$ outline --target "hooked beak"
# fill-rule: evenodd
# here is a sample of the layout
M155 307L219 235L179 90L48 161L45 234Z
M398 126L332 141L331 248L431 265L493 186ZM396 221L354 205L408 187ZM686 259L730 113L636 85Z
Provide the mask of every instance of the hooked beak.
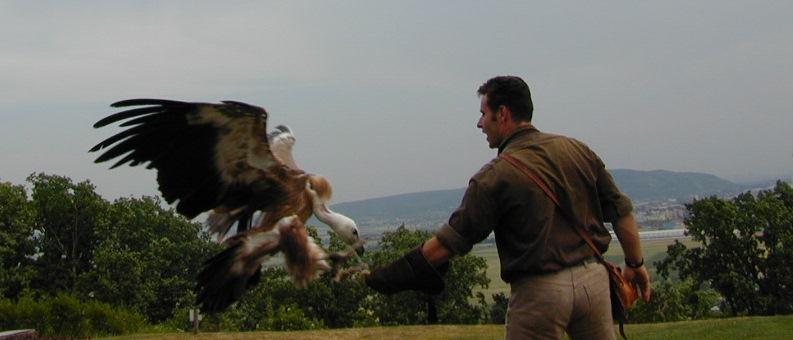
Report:
M365 251L364 247L363 242L359 242L357 246L356 245L355 250L359 257L363 255Z

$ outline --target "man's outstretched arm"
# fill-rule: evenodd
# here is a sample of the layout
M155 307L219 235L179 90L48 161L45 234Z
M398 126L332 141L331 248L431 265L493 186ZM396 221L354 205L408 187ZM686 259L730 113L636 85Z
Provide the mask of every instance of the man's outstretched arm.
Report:
M642 297L645 302L649 302L651 297L651 279L648 271L643 263L644 261L641 251L638 226L632 213L620 218L613 223L614 231L619 241L624 253L626 265L624 269L624 275L627 280L637 283L641 291Z
M443 276L448 268L448 260L451 255L450 251L434 237L410 251L397 260L375 270L365 278L367 286L383 294L391 294L407 290L423 291L430 294L439 294L444 288Z
M442 243L435 237L433 237L427 241L423 244L422 251L424 256L433 266L437 267L445 263L452 257L453 253Z

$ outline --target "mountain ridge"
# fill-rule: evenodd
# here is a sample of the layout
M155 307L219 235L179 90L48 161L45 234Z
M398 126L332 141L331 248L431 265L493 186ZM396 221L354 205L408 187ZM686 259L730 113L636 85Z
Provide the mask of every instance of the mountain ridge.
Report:
M355 219L359 225L370 226L390 226L402 224L432 228L445 221L454 210L458 207L466 188L435 190L400 194L334 204L333 209ZM750 189L748 186L734 183L711 174L695 172L678 172L666 170L651 170L611 169L609 171L620 189L635 202L663 201L672 199L683 202L689 201L693 198L713 195L728 196Z

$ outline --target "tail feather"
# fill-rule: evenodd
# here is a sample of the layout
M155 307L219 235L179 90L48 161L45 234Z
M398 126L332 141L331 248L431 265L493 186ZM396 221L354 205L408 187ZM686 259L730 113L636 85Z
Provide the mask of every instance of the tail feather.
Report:
M253 213L247 210L247 205L243 207L229 212L211 212L206 221L206 225L208 226L210 234L216 235L218 243L222 242L229 233L230 230L235 221L237 222L237 235L251 229L253 217Z
M215 235L218 243L222 242L225 236L228 232L231 226L232 222L231 215L228 213L221 213L211 212L206 221L210 234Z
M279 251L284 253L288 272L297 287L304 288L322 273L332 270L326 261L328 255L308 234L304 224L296 215L280 219L274 229L266 232L250 232L236 235L225 242L231 245L223 251L207 261L197 278L197 303L203 311L212 313L222 311L241 297L245 291L258 283L260 279L262 264L270 256Z
M205 263L205 268L198 274L197 299L197 304L199 304L202 311L212 313L226 309L230 304L239 299L247 286L247 281L250 276L243 273L233 272L230 268L234 266L234 254L240 250L241 243L228 248Z
M237 300L250 288L258 283L263 261L273 254L278 251L279 237L278 232L268 232L266 233L258 233L235 239L233 244L204 263L204 267L197 277L196 293L197 297L196 302L202 311L212 313L222 311Z

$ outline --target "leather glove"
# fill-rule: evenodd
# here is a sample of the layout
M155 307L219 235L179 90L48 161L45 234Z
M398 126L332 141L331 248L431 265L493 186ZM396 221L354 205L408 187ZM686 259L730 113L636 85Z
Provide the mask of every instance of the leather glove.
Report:
M429 294L436 295L443 291L445 286L442 276L448 269L448 262L441 266L437 269L430 264L421 252L422 244L407 253L399 259L389 264L374 270L365 280L366 284L373 289L381 293L388 295L407 290L423 291Z

